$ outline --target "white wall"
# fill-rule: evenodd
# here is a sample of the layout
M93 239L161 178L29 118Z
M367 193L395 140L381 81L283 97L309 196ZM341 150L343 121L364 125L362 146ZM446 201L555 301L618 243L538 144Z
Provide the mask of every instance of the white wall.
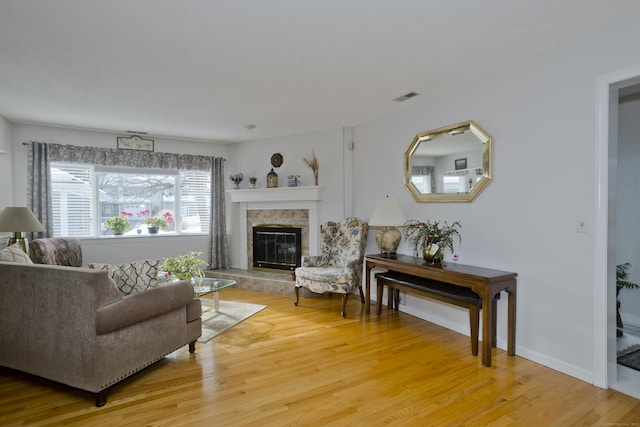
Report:
M149 258L159 258L181 254L192 250L203 252L203 258L208 250L208 241L206 236L187 236L176 238L166 238L159 236L136 237L132 238L94 239L82 239L84 263L93 262L118 263ZM22 142L34 141L84 146L93 146L107 148L116 148L116 137L128 135L31 125L12 124L11 149L15 166L10 187L13 192L12 202L5 205L25 206L26 202L26 177L27 149ZM163 138L149 137L154 140L154 148L156 152L164 152L227 157L226 145Z
M11 178L13 171L11 136L11 124L4 118L0 117L0 149L6 151L6 154L0 154L0 210L6 206L11 206L12 200L12 193Z
M593 280L594 264L594 247L593 222L596 207L595 180L595 83L598 76L640 63L640 54L635 45L640 36L640 27L631 21L577 41L572 45L551 51L496 74L426 100L415 99L403 109L380 119L356 127L355 133L358 149L354 161L354 203L356 215L367 217L376 198L389 194L399 198L409 219L461 221L463 242L458 251L460 263L518 272L517 354L588 381L593 379L593 295L595 286L604 286ZM470 119L474 120L494 138L493 181L473 203L416 203L403 186L403 154L416 133ZM467 321L463 312L439 308L434 315L441 317L442 323L453 322L463 326ZM506 298L499 302L498 342L504 349L506 338ZM426 314L434 306L421 299L408 297L406 311ZM577 219L586 221L589 233L576 233ZM410 254L409 248L403 242L399 252ZM376 252L372 237L368 245L369 252Z

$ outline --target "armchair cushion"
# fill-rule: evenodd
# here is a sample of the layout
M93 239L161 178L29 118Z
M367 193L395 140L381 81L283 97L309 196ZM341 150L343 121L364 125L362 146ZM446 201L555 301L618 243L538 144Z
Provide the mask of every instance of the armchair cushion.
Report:
M17 243L10 246L0 250L0 262L13 262L27 264L32 264L33 262Z
M115 282L118 288L124 295L128 295L142 292L150 288L154 288L158 287L158 272L160 260L142 260L133 262L116 265L97 263L89 263L88 267L92 269L105 270L108 272L108 276Z

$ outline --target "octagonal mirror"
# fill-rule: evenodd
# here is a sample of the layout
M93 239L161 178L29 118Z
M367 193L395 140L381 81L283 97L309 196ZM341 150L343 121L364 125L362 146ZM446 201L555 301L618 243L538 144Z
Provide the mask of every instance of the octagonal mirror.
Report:
M469 202L474 200L491 181L491 160L492 138L472 120L416 134L405 154L405 186L417 202Z

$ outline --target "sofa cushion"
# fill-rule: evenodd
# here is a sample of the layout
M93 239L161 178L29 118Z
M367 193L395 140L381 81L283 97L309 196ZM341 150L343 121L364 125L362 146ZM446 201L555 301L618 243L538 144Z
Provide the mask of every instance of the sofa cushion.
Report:
M33 264L32 260L28 256L17 243L7 247L0 250L0 262L13 262L27 264Z
M148 260L150 259L115 265L99 263L89 263L88 267L94 269L103 270L107 270L109 275L115 283L119 290L125 295L142 292L150 288L154 288L158 286L158 268L161 260Z

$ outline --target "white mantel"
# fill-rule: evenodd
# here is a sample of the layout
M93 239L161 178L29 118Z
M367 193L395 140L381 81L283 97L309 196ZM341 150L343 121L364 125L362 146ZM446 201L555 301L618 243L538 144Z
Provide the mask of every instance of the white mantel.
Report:
M230 203L240 203L240 217L244 219L241 223L240 246L242 254L247 254L248 233L252 232L247 228L247 210L300 209L306 209L309 213L309 248L311 255L319 252L319 236L320 232L319 215L320 202L323 197L323 188L315 186L299 186L297 187L286 187L254 189L226 190L230 197ZM242 255L240 267L248 270L248 258Z

